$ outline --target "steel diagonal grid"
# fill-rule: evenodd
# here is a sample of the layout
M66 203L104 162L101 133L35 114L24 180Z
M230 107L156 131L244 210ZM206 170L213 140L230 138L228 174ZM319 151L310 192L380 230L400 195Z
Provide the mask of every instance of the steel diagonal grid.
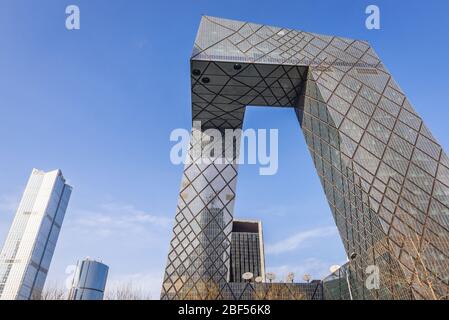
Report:
M448 293L449 205L449 159L368 43L360 41L203 16L191 60L192 80L192 121L202 121L202 131L212 128L221 130L242 128L246 105L294 107L348 256L355 255L350 267L359 299L390 299L427 298ZM235 157L233 163L200 165L192 163L186 165L178 204L175 224L161 297L167 299L242 297L242 293L234 293L229 283L231 227L238 168ZM380 267L382 281L380 290L367 290L363 284L366 278L365 268L373 264ZM192 150L201 141L191 141ZM432 282L432 290L427 286L430 278ZM189 159L195 158L191 150Z

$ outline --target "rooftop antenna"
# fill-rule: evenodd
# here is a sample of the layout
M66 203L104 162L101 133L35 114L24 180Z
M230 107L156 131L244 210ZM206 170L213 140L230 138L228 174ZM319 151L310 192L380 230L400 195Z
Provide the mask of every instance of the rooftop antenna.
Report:
M276 279L276 277L275 273L270 272L266 274L266 278L268 279L271 284L272 282L272 281Z
M331 270L329 271L333 274L337 272L341 267L340 265L332 265L329 270Z
M242 277L246 282L251 282L251 280L252 280L254 276L253 273L249 272L247 272L243 274Z
M311 275L309 274L304 274L303 276L303 280L307 282L308 283L309 283L311 279Z

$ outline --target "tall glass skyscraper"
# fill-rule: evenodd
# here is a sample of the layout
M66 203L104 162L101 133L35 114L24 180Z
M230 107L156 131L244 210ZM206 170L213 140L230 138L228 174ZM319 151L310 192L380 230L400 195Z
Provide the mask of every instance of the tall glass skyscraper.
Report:
M78 262L77 268L73 280L72 287L69 294L69 300L103 300L105 288L106 285L109 267L102 263L88 258Z
M373 270L380 273L380 287L363 286L358 296L362 299L438 299L449 294L449 158L371 46L364 41L205 16L201 21L190 62L191 70L192 122L201 124L199 130L207 136L209 128L223 132L242 128L246 106L290 107L294 109L348 257L355 282L365 284ZM174 229L162 289L162 299L180 299L201 294L201 282L214 281L219 291L214 297L223 298L222 291L231 291L229 249L222 246L231 244L232 226L238 171L238 154L231 159L227 155L201 156L199 152L210 147L194 137L191 141L176 213ZM217 241L200 242L208 231L200 226L201 214L210 203L215 198L214 210L219 211L212 217L220 235L227 239L217 247ZM209 252L221 252L213 261L214 270L221 270L204 280L198 271L210 266ZM233 148L240 150L238 135ZM199 258L194 261L189 258L193 252ZM224 163L220 157L226 156L230 161Z
M265 282L265 267L264 248L262 230L262 225L261 221L238 220L234 220L231 239L230 270L230 282L246 282L242 277L243 274L249 272L253 274L253 280L260 276L262 282Z
M17 300L38 299L43 289L62 224L71 194L73 188L67 184L60 170L45 172L33 169L6 240L0 255L0 300Z

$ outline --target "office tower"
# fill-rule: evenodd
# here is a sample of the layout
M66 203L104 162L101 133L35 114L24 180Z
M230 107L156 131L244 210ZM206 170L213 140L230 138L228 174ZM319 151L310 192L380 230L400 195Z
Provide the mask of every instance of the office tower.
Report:
M186 288L194 285L197 290L184 290L180 287L180 293L185 299L196 300L205 298L219 291L218 287L223 276L228 277L227 273L228 269L223 262L229 259L229 241L224 231L225 227L225 223L222 210L218 207L219 199L208 196L207 200L209 205L202 210L198 215L197 224L192 226L191 237L201 230L201 234L197 237L192 239L192 246L196 246L197 250L188 251L188 254L181 254L180 259L184 260L184 263L179 265L179 268L181 276L174 282L179 283L191 283ZM191 274L190 278L186 278L185 274Z
M228 130L242 128L246 106L290 107L294 109L321 182L357 282L364 284L369 275L366 271L370 266L377 266L381 280L379 289L360 288L359 299L431 299L444 297L449 290L449 158L370 45L364 41L204 16L201 21L190 62L191 70L192 119L194 124L201 122L200 130L206 134L208 129ZM176 214L174 232L170 248L161 294L162 299L183 299L181 292L188 290L199 290L190 282L183 282L195 273L185 258L193 251L203 254L214 250L214 243L210 243L211 248L198 248L198 240L205 232L198 228L197 216L208 204L204 195L212 193L218 196L224 221L231 223L233 216L238 169L237 155L226 163L216 161L216 157L210 157L209 162L198 161L198 150L205 149L201 140L192 138ZM220 290L227 290L229 279L227 272L220 273ZM231 240L231 228L225 222L223 230L226 237ZM218 262L229 268L229 258ZM203 267L201 262L193 268ZM236 139L237 151L240 141ZM417 77L415 81L425 81Z
M72 190L66 183L60 170L45 172L33 169L6 240L0 255L0 300L14 300L39 299L44 285L60 231Z
M199 268L195 268L201 279L204 279L208 281L218 282L222 274L227 272L226 267L222 264L216 262L222 260L229 256L228 250L229 246L228 239L223 231L224 225L223 213L217 205L218 199L212 199L208 208L206 208L200 213L199 226L202 233L199 238L200 246L205 249L205 254L193 255L197 257L196 264L199 264ZM204 260L201 260L205 257L208 257Z
M234 220L233 224L231 240L230 271L230 282L246 282L242 277L243 274L249 272L253 274L253 280L260 277L262 282L265 282L265 274L264 251L262 229L262 224L260 221Z
M69 300L103 300L104 293L107 280L108 270L109 270L108 266L100 262L88 258L78 262L76 271L73 278L72 287L69 294Z

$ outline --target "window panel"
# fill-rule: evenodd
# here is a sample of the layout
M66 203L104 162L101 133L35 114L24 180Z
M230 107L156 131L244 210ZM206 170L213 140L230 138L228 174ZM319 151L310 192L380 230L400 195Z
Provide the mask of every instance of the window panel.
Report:
M387 143L389 139L391 132L385 127L379 123L375 121L371 121L369 125L367 130L377 138L381 140L383 143Z
M418 138L417 144L416 144L418 148L419 148L428 154L435 159L438 160L440 155L441 147L436 144L430 140L421 135Z
M407 168L408 163L407 159L406 159L390 148L387 148L387 150L384 156L383 161L403 175L405 175Z
M420 129L421 121L419 118L404 109L402 109L399 116L399 119L414 129L418 131Z
M379 140L370 134L366 132L362 139L361 145L369 151L376 155L379 158L381 158L385 149L386 146Z
M393 134L389 143L389 146L396 151L400 153L400 154L408 159L410 159L412 155L413 151L413 145L412 145L405 140L401 138L397 135Z
M430 157L424 153L417 149L415 149L412 159L413 163L414 163L427 172L433 176L435 176L437 168L437 162Z
M396 133L401 137L408 141L409 143L414 144L416 144L415 143L418 133L412 129L401 122L398 121L395 126L394 131Z
M379 103L379 107L382 108L382 109L395 117L397 117L399 114L400 110L400 106L387 99L384 97L382 97Z
M358 125L364 129L366 128L369 122L369 117L362 112L357 109L353 107L348 111L347 118L348 118Z
M378 108L375 112L373 116L373 118L385 126L390 129L393 129L395 122L395 118L384 111L382 109Z
M357 142L359 142L362 136L363 132L363 130L354 123L347 119L345 119L342 124L340 128L340 131L346 134L350 137Z

